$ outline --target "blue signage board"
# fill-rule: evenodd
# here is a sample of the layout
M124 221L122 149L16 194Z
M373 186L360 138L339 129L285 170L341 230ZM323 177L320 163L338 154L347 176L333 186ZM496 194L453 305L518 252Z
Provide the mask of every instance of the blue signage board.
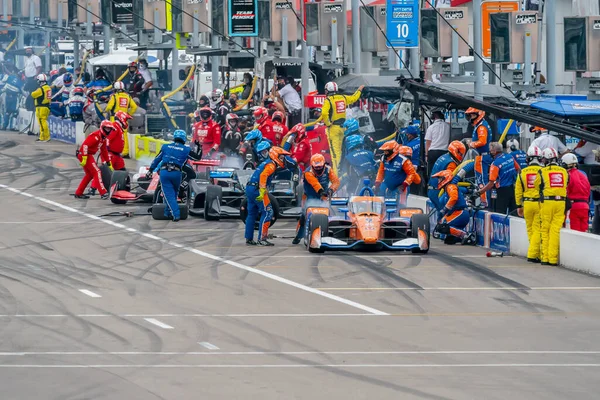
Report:
M388 47L401 48L415 48L419 46L419 11L420 9L418 0L387 0L386 5L386 34L389 40Z
M230 37L254 37L258 36L258 0L228 0L228 32Z
M504 252L508 252L510 248L510 219L506 215L494 213L490 213L490 248Z
M76 123L68 119L63 119L59 117L53 116L49 116L48 123L51 139L73 144L76 144Z

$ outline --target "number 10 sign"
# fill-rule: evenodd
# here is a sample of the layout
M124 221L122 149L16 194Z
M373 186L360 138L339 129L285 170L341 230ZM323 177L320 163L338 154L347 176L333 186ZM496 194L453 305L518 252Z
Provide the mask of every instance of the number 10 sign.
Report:
M387 47L410 48L419 47L419 0L387 0L386 5L386 34L391 44L387 42Z

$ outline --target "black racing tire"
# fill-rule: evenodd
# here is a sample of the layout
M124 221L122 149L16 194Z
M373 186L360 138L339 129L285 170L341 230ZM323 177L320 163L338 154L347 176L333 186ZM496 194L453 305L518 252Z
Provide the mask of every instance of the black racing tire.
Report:
M413 214L411 217L411 236L418 239L418 232L419 228L425 231L427 235L427 241L430 246L430 238L431 234L430 227L430 223L428 215L424 214ZM427 254L429 249L424 250L418 249L411 249L412 253Z
M112 183L112 172L109 167L105 164L101 164L99 168L101 173L102 182L104 186L107 190L110 190L110 186Z
M165 217L164 214L165 208L168 206L164 203L156 203L158 204L153 204L151 209L152 211L152 218L155 220L171 220L171 217ZM180 216L180 220L186 220L189 215L189 210L187 204L179 204Z
M204 214L205 220L210 221L218 221L220 218L220 214L212 215L208 212L212 203L216 200L220 203L222 196L222 186L214 185L207 186L205 195Z
M312 248L310 247L310 243L313 233L316 228L321 228L321 236L328 236L328 216L323 214L314 214L310 216L310 218L307 241L307 248L309 252L314 253L324 253L324 249L318 248L320 249Z
M299 207L301 207L302 203L302 199L304 195L304 186L302 180L297 184L296 189L296 196L297 202L296 206Z
M130 179L129 175L127 171L113 171L110 180L109 191L116 184L115 191L122 190L130 191ZM110 199L113 204L126 204L128 200L116 199L111 197Z
M271 220L270 226L272 227L278 219L280 215L280 208L277 199L273 195L269 193L268 195L273 208L273 216ZM244 224L246 223L246 219L248 214L247 209L247 198L245 197L242 201L240 207L240 217ZM258 229L258 224L259 226L258 220L255 224L255 230Z

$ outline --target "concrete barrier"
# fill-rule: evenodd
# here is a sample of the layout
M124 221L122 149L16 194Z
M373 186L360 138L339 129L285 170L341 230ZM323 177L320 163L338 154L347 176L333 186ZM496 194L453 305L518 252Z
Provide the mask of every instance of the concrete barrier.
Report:
M600 248L600 236L566 229L560 230L560 265L570 269L581 271L596 275L600 275L600 263L596 249Z
M529 243L528 239L526 226L524 218L510 217L510 253L514 255L525 257L527 256L528 249Z

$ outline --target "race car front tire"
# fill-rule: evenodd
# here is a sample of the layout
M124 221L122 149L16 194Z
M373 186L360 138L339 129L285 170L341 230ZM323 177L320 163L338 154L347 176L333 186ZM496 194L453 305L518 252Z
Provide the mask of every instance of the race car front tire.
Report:
M321 237L328 236L328 230L329 220L327 215L321 214L313 214L310 218L308 234L307 241L307 247L309 252L314 253L323 253L325 249L319 248L314 248L310 247L314 231L319 227L321 232Z
M220 204L222 197L222 187L214 185L207 186L205 195L204 214L205 220L210 221L216 221L220 219L220 209L212 211L212 206L216 200L220 206Z
M130 188L130 180L129 175L127 171L113 171L110 180L110 184L107 189L111 190L114 184L116 186L114 191L124 190L129 192ZM110 199L112 203L117 204L126 204L127 200L120 199L116 199L111 197ZM107 169L109 167L104 167Z
M418 233L419 229L423 230L427 236L427 242L430 247L430 222L427 214L413 214L411 217L411 237L418 239ZM411 249L412 253L416 253L427 254L429 249L423 250L419 248Z
M152 205L152 218L155 220L171 220L171 217L165 217L164 213L167 206L165 203L157 203ZM188 206L185 204L179 204L180 216L180 220L184 220L188 218L189 212Z
M108 191L109 187L109 186L112 182L111 170L110 169L106 164L102 164L99 168L101 173L102 182L104 186Z

